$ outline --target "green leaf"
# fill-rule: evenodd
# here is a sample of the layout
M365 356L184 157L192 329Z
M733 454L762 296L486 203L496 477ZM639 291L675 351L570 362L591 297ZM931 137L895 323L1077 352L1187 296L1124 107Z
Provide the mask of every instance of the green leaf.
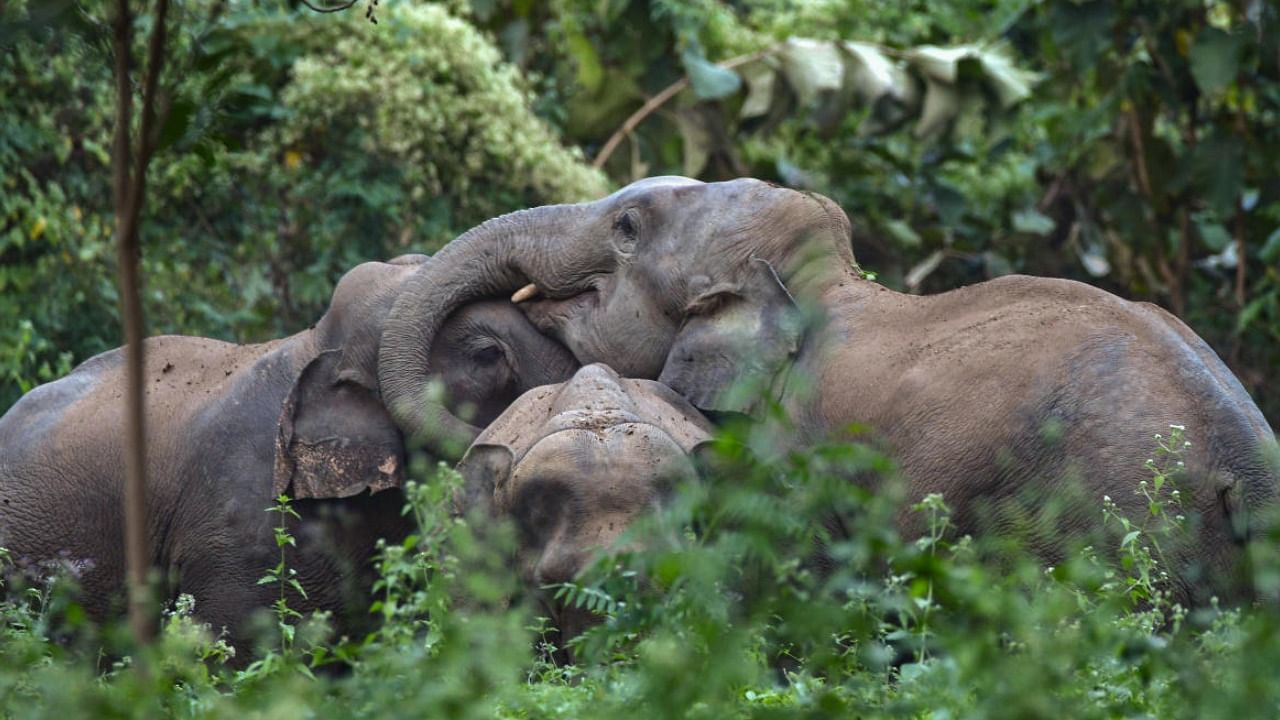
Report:
M1120 548L1125 548L1132 544L1137 538L1141 534L1141 530L1133 530L1126 534L1123 538L1120 544Z
M1241 310L1237 320L1236 333L1242 332L1252 325L1263 309L1270 307L1274 308L1277 302L1278 293L1274 291L1265 295L1254 298Z
M1022 233L1045 236L1051 233L1055 227L1054 221L1034 208L1028 208L1012 213L1012 224L1015 231Z
M1238 72L1241 46L1241 37L1223 31L1212 27L1205 27L1198 35L1189 54L1192 75L1201 91L1207 94L1214 94L1233 82Z
M1195 224L1202 243L1210 250L1214 252L1222 252L1233 239L1229 231L1214 219L1198 215L1195 220Z
M191 126L191 121L197 109L196 103L188 98L178 98L173 102L157 140L156 151L161 151L173 145L186 135Z
M807 106L814 102L822 92L839 90L842 84L844 64L835 44L800 38L789 38L779 52L783 71L801 106Z
M898 219L894 219L886 222L884 226L886 230L900 246L912 248L921 246L921 238L909 224L902 220Z
M983 253L983 258L988 278L993 278L1011 274L1015 271L1011 262L1001 254L993 251L987 251Z
M1210 135L1197 146L1194 152L1192 167L1195 174L1195 185L1221 217L1228 217L1234 213L1240 201L1244 180L1244 148L1239 138L1224 129Z
M742 85L742 81L738 74L710 62L692 49L686 49L681 57L692 87L696 95L703 100L712 100L721 99L739 91Z
M902 665L899 669L900 678L902 682L909 682L925 673L928 669L928 665L924 663L907 663Z
M594 47L588 38L579 32L572 31L567 34L567 41L570 53L577 64L578 71L577 78L579 84L591 91L597 90L600 86L604 76L604 70Z
M1280 260L1280 227L1277 227L1268 237L1263 246L1258 252L1259 259L1266 263L1271 263Z

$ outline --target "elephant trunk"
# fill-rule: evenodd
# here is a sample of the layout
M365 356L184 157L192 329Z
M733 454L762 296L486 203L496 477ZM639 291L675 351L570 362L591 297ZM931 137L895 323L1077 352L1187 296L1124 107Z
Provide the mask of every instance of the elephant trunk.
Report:
M456 309L474 300L506 294L532 281L548 295L564 297L582 291L591 274L607 269L613 255L604 256L604 248L592 248L588 241L571 248L559 242L586 217L585 206L560 204L515 212L487 221L454 240L406 280L385 323L379 350L378 381L384 402L409 445L421 446L441 458L458 459L480 431L448 410L441 394L428 387L431 370L429 363L433 341L443 323Z

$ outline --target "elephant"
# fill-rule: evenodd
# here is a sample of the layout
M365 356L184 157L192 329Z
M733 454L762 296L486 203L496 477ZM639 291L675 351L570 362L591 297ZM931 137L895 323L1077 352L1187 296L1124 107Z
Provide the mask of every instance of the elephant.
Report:
M656 509L680 483L696 479L694 456L710 441L714 428L710 421L664 384L645 379L623 379L606 364L584 365L568 382L527 391L479 435L457 467L465 482L456 505L459 513L478 507L492 516L512 519L517 529L516 569L520 579L547 612L559 634L560 646L600 619L593 612L556 602L550 587L573 580L599 550L616 546L626 529L643 513Z
M475 298L510 292L536 326L563 342L582 363L605 362L628 377L658 379L712 417L759 414L765 406L778 405L792 422L796 443L850 438L849 427L861 427L900 464L911 499L941 492L952 507L958 532L971 533L1030 526L1029 548L1050 562L1060 559L1066 541L1099 530L1105 495L1130 519L1144 516L1147 502L1135 493L1160 433L1183 424L1189 446L1180 483L1184 511L1195 527L1170 572L1174 595L1187 602L1248 596L1241 570L1249 538L1264 530L1277 503L1276 442L1267 422L1236 378L1203 340L1172 314L1075 281L1012 275L927 297L896 292L865 277L853 256L851 223L839 205L824 196L752 179L707 183L675 176L640 180L594 202L528 208L487 221L456 238L406 284L387 320L387 337L397 338L380 368L389 409L406 426L417 417L442 418L452 434L473 438L476 430L412 391L431 370L429 356L405 348L430 347L449 310ZM1052 514L1044 508L1069 495L1078 497ZM904 514L903 532L919 531Z
M162 336L145 340L147 441L147 560L158 572L162 597L194 596L196 617L216 629L225 628L234 647L244 647L254 635L248 612L269 606L277 589L256 583L280 559L271 528L279 518L265 511L279 494L288 493L301 519L289 526L298 544L287 560L307 594L289 599L294 610L333 610L339 632L360 625L354 618L367 618L370 561L378 538L401 539L414 529L403 515L402 483L407 452L412 450L382 404L377 369L383 322L404 280L431 261L420 254L358 265L342 277L321 320L309 330L261 344L239 345L200 337ZM67 570L78 580L79 598L91 620L106 621L121 610L123 576L123 362L119 348L91 358L63 378L30 391L0 419L0 542L25 574L43 576L54 570ZM567 379L579 365L563 346L539 333L509 301L485 300L452 310L430 355L439 398L453 410L486 424L526 389Z

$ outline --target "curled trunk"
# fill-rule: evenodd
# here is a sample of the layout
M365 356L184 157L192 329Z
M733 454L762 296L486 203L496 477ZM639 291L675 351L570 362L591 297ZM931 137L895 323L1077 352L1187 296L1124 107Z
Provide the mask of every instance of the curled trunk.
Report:
M442 458L458 458L480 431L448 410L442 394L429 387L430 374L429 359L434 338L446 318L464 304L479 299L506 295L532 281L551 296L568 296L581 291L592 274L610 269L613 258L604 246L596 248L580 226L587 214L585 206L561 205L520 211L489 220L454 240L405 282L385 324L380 345L378 368L379 387L385 404L410 445L422 447Z

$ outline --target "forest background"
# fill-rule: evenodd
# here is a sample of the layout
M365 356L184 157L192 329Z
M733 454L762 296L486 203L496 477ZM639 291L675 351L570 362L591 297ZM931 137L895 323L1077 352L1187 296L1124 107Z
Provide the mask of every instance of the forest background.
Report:
M360 3L348 13L316 14L289 3L192 1L175 4L164 127L153 165L141 234L146 316L150 332L192 334L250 343L296 332L320 317L337 277L361 261L434 250L476 222L522 206L595 198L639 176L674 173L710 180L748 175L821 192L837 200L855 222L854 250L863 268L896 290L937 292L1012 272L1075 278L1166 307L1187 321L1230 365L1276 427L1280 419L1280 24L1275 7L1260 1L1151 0L906 2L737 0L496 0ZM94 354L120 345L109 167L113 96L106 11L91 4L9 2L0 16L0 408ZM882 60L891 72L878 82L857 71Z
M183 0L171 6L171 40L159 100L164 113L140 231L148 329L253 343L301 330L321 316L337 278L362 261L436 249L473 224L515 208L598 197L639 176L678 172L709 180L750 175L831 195L855 221L854 254L875 280L900 290L934 293L1015 271L1074 278L1173 310L1216 348L1278 427L1280 418L1280 10L1264 0L809 0L447 0L356 0L346 13L316 14L295 0ZM286 557L263 578L282 587L273 625L251 657L234 658L216 633L195 623L190 595L166 606L157 642L140 648L123 628L87 624L63 578L25 585L7 571L0 609L0 717L698 717L1274 718L1279 707L1280 532L1259 539L1249 557L1258 606L1180 608L1168 595L1165 551L1184 528L1178 469L1201 448L1184 446L1179 426L1153 439L1143 518L1124 518L1107 496L1097 502L1105 530L1049 568L1005 538L954 538L944 497L905 506L889 459L862 445L821 446L780 458L752 454L767 428L728 429L715 448L719 482L692 483L636 530L675 541L603 558L587 573L549 593L601 615L601 624L573 642L578 665L564 664L542 609L518 593L508 564L515 534L490 519L471 524L448 513L457 476L417 466L404 494L421 532L379 551L372 608L379 627L364 637L331 637L322 617L301 618L285 601ZM0 409L94 354L120 345L110 150L114 105L108 4L65 0L0 1ZM903 512L917 513L927 534L903 540L891 528ZM290 544L287 498L275 505L280 548ZM134 27L137 58L155 18L142 14ZM803 560L819 551L840 562L821 574ZM847 481L848 473L884 479L875 492ZM847 521L847 538L829 535L832 515Z

